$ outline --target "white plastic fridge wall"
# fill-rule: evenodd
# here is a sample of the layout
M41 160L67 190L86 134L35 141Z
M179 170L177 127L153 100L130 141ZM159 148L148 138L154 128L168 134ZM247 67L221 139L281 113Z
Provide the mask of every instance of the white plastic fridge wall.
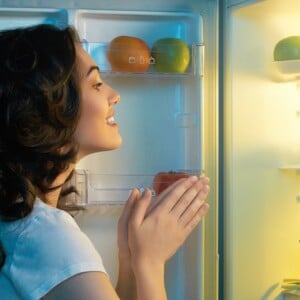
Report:
M120 76L112 76L106 73L101 76L121 93L121 101L116 107L116 117L124 141L122 147L116 151L98 154L86 159L80 166L86 167L93 173L99 173L99 168L103 173L130 174L154 174L159 171L165 171L183 169L200 169L200 121L201 89L199 77L187 76L140 75L132 76L128 74ZM119 35L131 35L144 39L150 47L158 39L162 37L177 37L186 41L189 45L202 43L201 19L189 14L178 14L156 13L76 11L73 22L83 38L92 43L108 43L115 37ZM92 56L97 60L97 53L91 51ZM110 28L102 32L100 28Z
M116 116L124 141L122 147L117 151L98 154L89 157L82 161L79 167L88 170L92 173L100 173L127 174L140 174L149 175L164 170L191 169L200 168L200 125L201 89L199 77L164 77L158 76L136 77L113 77L108 76L104 78L121 93L121 101L116 107ZM75 15L74 23L83 37L92 42L102 41L107 42L117 35L123 34L137 36L143 39L151 45L157 37L174 36L182 38L189 43L202 43L200 20L195 24L195 19L185 15L181 15L155 14L131 13L119 14L107 14L79 11ZM200 280L200 248L200 228L190 240L168 264L166 277L168 292L170 299L199 299L201 287ZM105 211L101 218L102 223L107 222L106 229L103 233L106 239L111 241L111 247L102 248L104 243L99 243L102 255L106 255L106 261L110 260L109 265L117 269L116 262L117 253L113 256L111 251L116 239L115 231L119 210L115 207L102 206L90 210L76 219L83 224L88 217L88 225L91 221L91 213ZM94 226L90 226L90 235L95 235L94 241L99 242L99 230ZM144 176L149 179L147 186L151 186L151 176ZM101 34L101 27L110 29ZM127 198L128 191L122 196ZM194 261L189 257L195 257ZM101 229L105 228L103 223ZM106 234L110 230L109 236ZM98 199L89 199L93 201ZM115 239L111 240L114 235Z
M87 169L92 173L100 173L121 174L140 174L149 180L147 185L151 187L152 174L162 171L185 169L199 169L201 161L200 145L201 133L200 127L201 103L201 78L190 76L172 76L168 77L156 76L124 76L116 77L109 74L105 78L112 86L117 88L121 95L121 101L116 107L116 119L123 137L123 146L116 151L92 155L84 160L79 164L80 168ZM83 37L92 42L102 41L107 42L117 35L123 34L137 36L143 39L151 45L157 38L165 36L174 36L186 40L189 44L202 42L201 20L184 14L148 14L141 12L110 13L78 11L74 16L74 23ZM166 278L169 299L199 299L201 292L201 227L194 234L189 241L167 265ZM116 239L115 230L121 207L98 206L91 209L77 217L78 222L87 228L91 222L91 216L97 212L99 226L89 226L89 233L94 239L109 266L115 268L111 274L116 274L116 253L112 254ZM125 201L128 195L128 190L122 195ZM99 227L104 234L99 240ZM111 29L105 31L102 36L101 27ZM101 240L105 236L105 248ZM91 189L95 190L98 186L92 185ZM99 200L92 198L92 202Z
M245 300L262 299L282 299L281 285L286 278L300 278L300 237L299 233L300 223L299 196L299 159L300 137L300 121L299 117L300 103L299 82L293 74L279 74L273 56L274 48L278 41L290 35L300 35L300 4L298 0L268 0L237 9L233 8L229 11L226 55L227 78L226 87L227 91L226 100L227 107L226 140L227 166L225 177L227 182L226 187L226 232L225 236L226 250L225 299L241 299Z
M88 169L92 173L127 174L153 174L159 171L190 169L201 169L201 101L202 93L201 76L111 76L107 73L103 78L118 90L122 96L122 101L116 106L116 116L124 141L122 148L110 153L95 154L81 162L79 168ZM79 10L37 8L26 9L18 8L15 1L15 9L9 9L1 8L0 13L0 29L40 23L49 23L63 26L68 23L75 24L83 36L97 40L109 40L112 36L126 33L126 28L130 29L130 34L137 33L152 42L156 35L171 34L197 44L202 43L202 26L200 17L172 16L168 14L162 14L159 19L156 14L151 19L151 13L145 18L137 13L136 23L120 21L117 13L107 12L108 21L118 25L114 32L101 28L102 22L98 11L88 15ZM175 300L192 299L200 299L202 287L202 244L201 225L175 256L167 263L166 277L167 287L169 298ZM117 270L116 223L123 205L102 205L88 207L85 211L76 212L75 217L81 227L90 237L101 254L112 281L116 282ZM160 23L161 19L165 20L165 26ZM147 28L152 26L154 26L148 33Z
M146 184L151 187L151 176L160 171L193 170L200 170L201 158L200 144L201 136L201 78L196 75L185 74L180 76L165 74L126 74L120 76L103 72L102 77L121 94L121 101L115 108L116 113L115 117L118 123L123 140L121 148L115 151L96 154L88 157L79 163L79 168L88 169L91 174L103 173L101 174L131 175L138 174L150 180ZM88 41L92 48L91 54L97 62L99 56L97 52L97 44L109 43L113 38L119 35L129 35L141 38L150 46L158 39L164 37L177 37L183 39L190 45L202 43L201 18L188 13L118 12L79 10L73 14L73 21L82 38ZM96 190L97 186L90 186L91 192ZM94 202L99 200L89 197L89 201ZM127 191L134 187L134 181ZM102 32L101 28L110 28ZM105 201L110 199L100 199Z

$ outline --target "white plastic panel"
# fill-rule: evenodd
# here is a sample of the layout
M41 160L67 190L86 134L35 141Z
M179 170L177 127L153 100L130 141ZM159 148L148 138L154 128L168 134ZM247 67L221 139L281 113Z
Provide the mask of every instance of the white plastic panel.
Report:
M42 23L51 24L55 25L59 27L65 27L68 23L68 15L66 10L62 9L38 9L30 8L32 9L20 8L0 8L0 29L6 29L18 27L29 26Z
M190 43L202 43L201 28L201 18L195 14L189 13L144 12L124 11L106 11L84 10L77 10L75 19L76 17L75 25L78 29L81 36L92 42L104 41L108 42L117 35L125 35L130 34L143 37L147 42L152 43L159 38L167 36L181 38ZM103 30L104 28L110 30ZM99 28L99 30L94 29Z
M117 120L123 139L123 144L121 148L115 151L96 154L85 159L79 164L79 168L87 170L92 174L114 174L118 176L130 176L138 174L150 177L160 171L194 170L201 171L201 118L202 80L201 76L175 76L171 75L143 76L139 74L113 74L109 72L104 72L101 77L121 94L121 102L115 107ZM181 38L189 44L203 44L202 27L202 20L200 16L189 13L175 13L107 11L76 10L72 17L72 21L83 39L88 40L88 47L101 43L105 46L110 40L119 35L127 35L136 36L145 40L150 45L157 39L163 37L176 37ZM100 197L100 193L91 201L105 201L106 197ZM93 48L88 48L97 63L99 62ZM130 189L135 186L133 182L126 188ZM121 201L125 201L123 193ZM106 27L110 30L101 30ZM200 69L200 63L196 66Z

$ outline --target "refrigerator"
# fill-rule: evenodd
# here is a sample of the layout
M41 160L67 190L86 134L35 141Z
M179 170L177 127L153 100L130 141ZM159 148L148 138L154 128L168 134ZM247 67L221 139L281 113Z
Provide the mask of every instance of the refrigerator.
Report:
M89 52L100 67L102 78L121 94L121 100L115 108L117 121L123 138L123 145L118 150L90 155L79 163L73 181L80 193L65 199L66 208L79 208L71 212L81 228L91 239L100 253L112 282L116 284L118 269L116 239L117 220L132 188L153 188L154 175L162 171L182 171L199 175L203 170L210 179L211 192L207 200L210 205L209 213L166 266L166 286L169 300L238 300L297 299L297 286L300 275L300 190L299 186L300 156L300 96L299 87L300 69L298 61L280 62L274 60L274 49L279 41L289 36L300 35L300 2L296 0L154 0L150 1L130 0L125 2L118 0L52 0L0 0L0 29L44 22L61 26L70 24L78 30L84 48ZM145 72L117 72L112 70L106 55L110 42L119 35L128 35L143 39L151 49L158 39L168 37L181 39L189 46L190 64L182 74L156 71L154 64Z
M220 178L223 187L222 214L222 246L222 268L223 280L222 293L225 299L284 299L298 299L297 283L300 275L299 204L299 125L299 95L299 73L298 60L276 60L276 50L279 42L288 37L299 35L299 23L300 1L267 0L265 1L229 1L223 6L224 16L222 21L223 33L222 61L223 77L223 94L220 100L223 104L223 141L224 149L222 174Z

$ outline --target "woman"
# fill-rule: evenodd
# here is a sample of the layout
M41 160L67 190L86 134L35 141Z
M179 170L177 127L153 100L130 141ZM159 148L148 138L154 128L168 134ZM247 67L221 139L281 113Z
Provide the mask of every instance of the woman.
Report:
M61 188L71 175L77 161L91 153L116 149L123 143L114 116L114 105L120 101L119 94L102 81L98 67L90 56L81 47L75 31L70 28L61 30L49 25L38 25L33 27L0 32L0 218L1 263L0 282L0 299L90 299L167 299L164 283L164 264L182 244L208 210L208 205L204 202L210 189L207 177L198 178L194 176L179 180L158 196L155 205L151 204L151 193L147 188L141 195L136 188L132 191L120 217L118 225L119 275L116 291L112 286L99 255L90 241L67 212L57 208Z

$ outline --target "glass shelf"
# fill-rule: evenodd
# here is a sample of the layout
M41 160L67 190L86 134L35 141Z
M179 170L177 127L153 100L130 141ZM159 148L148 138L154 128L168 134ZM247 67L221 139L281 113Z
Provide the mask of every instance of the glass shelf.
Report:
M107 53L108 43L82 41L83 48L91 55L99 67L101 74L105 74L105 76L119 76L134 77L138 76L149 77L156 77L169 78L188 77L198 75L203 76L204 54L204 44L195 44L189 45L190 51L190 61L189 65L186 70L182 73L161 72L155 71L155 59L151 56L149 67L146 72L121 72L112 70L109 62L106 55Z
M91 173L87 170L80 169L76 169L71 179L63 188L75 187L76 191L69 194L60 200L60 207L69 210L74 210L83 209L88 206L93 205L121 205L125 203L132 189L137 188L142 192L146 187L152 191L152 195L155 196L155 190L154 192L153 182L155 174L99 174ZM189 175L201 176L204 171L196 170L176 170L175 172L183 172ZM165 185L170 185L169 181L159 182L156 180L155 182Z
M283 165L278 168L281 170L291 170L300 171L300 164L286 164L288 165Z

